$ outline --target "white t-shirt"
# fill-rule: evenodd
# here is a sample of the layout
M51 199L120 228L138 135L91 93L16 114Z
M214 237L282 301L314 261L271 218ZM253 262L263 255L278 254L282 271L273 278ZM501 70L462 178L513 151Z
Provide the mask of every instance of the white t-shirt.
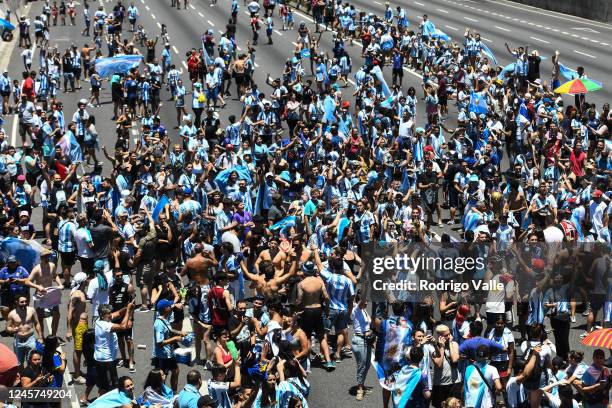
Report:
M546 395L550 404L551 408L559 408L561 405L561 399L556 395L550 394L552 393L547 393ZM575 408L579 408L579 405L576 400L572 399L572 407Z
M519 403L523 403L527 400L523 384L518 383L515 377L511 377L508 381L506 387L508 406L509 408L513 408L517 407Z
M97 320L95 324L95 343L94 360L101 362L111 362L115 360L116 353L118 346L118 339L116 333L111 331L113 324L114 323L101 320Z
M94 258L95 254L94 250L89 246L93 241L89 229L83 227L79 227L76 231L74 236L76 244L77 252L77 256L84 258Z
M482 376L474 369L469 376L469 378L465 378L466 383L470 385L465 392L465 406L470 408L475 407L477 402L480 386L483 380ZM497 369L491 365L487 365L485 370L480 369L480 371L491 388L495 390L495 380L500 379L499 374ZM493 408L494 398L485 383L485 388L481 402L478 408Z
M100 290L99 283L97 277L95 277L89 281L86 294L87 297L91 302L93 310L93 316L98 318L98 306L101 304L109 304L109 290L108 290L113 283L113 273L110 271L104 274L107 281L107 290Z
M505 313L505 302L506 296L511 296L514 290L514 282L513 280L504 285L504 290L489 290L487 294L486 309L485 309L487 313ZM494 275L490 281L494 283L494 287L500 283L499 275Z

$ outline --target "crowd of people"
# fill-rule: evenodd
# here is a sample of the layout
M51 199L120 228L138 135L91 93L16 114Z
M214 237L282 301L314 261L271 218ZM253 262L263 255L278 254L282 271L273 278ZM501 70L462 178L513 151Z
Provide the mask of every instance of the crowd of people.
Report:
M33 21L19 15L18 29L24 73L4 71L0 77L2 125L15 116L21 144L12 147L10 131L0 126L0 216L5 257L0 274L1 312L19 364L1 375L4 386L60 387L69 368L75 384L85 385L78 401L92 407L128 406L193 407L307 407L311 388L309 376L332 375L338 364L356 366L354 397L366 403L373 390L367 375L373 371L381 384L383 407L578 407L606 408L609 402L611 362L601 348L586 356L576 346L577 314L587 317L583 338L612 320L610 215L612 211L610 105L595 106L584 93L565 99L553 90L569 77L586 78L584 67L565 68L559 50L552 58L552 73L541 73L538 50L505 45L515 64L500 68L478 32L469 28L453 42L425 14L415 28L409 25L408 10L387 5L383 18L338 1L231 1L229 20L221 36L208 29L185 56L186 73L172 51L166 25L154 39L141 24L139 8L118 1L104 5L44 2ZM444 275L439 280L486 278L504 286L476 302L469 292L439 291L415 300L405 293L393 293L388 302L367 302L365 247L371 244L439 244L438 256L483 255L488 262L472 276ZM276 20L283 30L295 31L296 45L278 77L261 77L253 60L262 26L271 45ZM84 46L73 45L63 51L48 45L56 25L77 24L77 14L84 16ZM110 88L116 132L114 146L102 143L114 136L97 134L96 121L103 86ZM95 68L96 58L142 54L142 65L103 78ZM151 363L134 360L135 345L150 340L134 338L134 321L152 323ZM247 9L252 38L240 52L235 39L240 6ZM142 391L131 377L117 375L120 368L148 373ZM91 92L65 113L61 96L81 92ZM418 88L402 86L405 69L420 73L422 82ZM176 110L176 121L164 124L160 116L166 99ZM294 8L310 13L316 24L294 23ZM28 260L11 249L26 243L39 261ZM241 107L239 114L223 115L233 93ZM73 355L66 356L60 345L73 342ZM332 30L331 50L320 32ZM187 9L187 1L173 0L172 7ZM194 359L193 368L179 368Z

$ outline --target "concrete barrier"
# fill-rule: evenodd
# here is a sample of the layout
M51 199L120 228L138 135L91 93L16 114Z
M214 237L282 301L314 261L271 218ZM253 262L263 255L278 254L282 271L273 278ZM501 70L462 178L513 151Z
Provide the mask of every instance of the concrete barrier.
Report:
M612 22L612 0L510 0L512 1L540 8L590 19L606 22Z

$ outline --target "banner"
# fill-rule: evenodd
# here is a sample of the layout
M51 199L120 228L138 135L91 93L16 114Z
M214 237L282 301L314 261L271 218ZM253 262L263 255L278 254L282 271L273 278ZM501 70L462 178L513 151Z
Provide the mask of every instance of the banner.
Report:
M130 69L137 67L143 59L143 55L121 55L107 58L99 58L95 60L95 71L102 77L108 77L114 74L124 74L128 73Z

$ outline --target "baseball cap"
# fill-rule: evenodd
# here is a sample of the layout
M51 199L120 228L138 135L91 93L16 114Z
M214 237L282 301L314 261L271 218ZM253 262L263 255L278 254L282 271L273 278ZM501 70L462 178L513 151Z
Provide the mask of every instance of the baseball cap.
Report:
M25 175L22 174L17 176L17 181L25 181L26 179Z
M19 215L20 217L24 216L28 217L30 216L28 212L29 211L24 210L22 211L20 211Z
M170 300L166 299L163 299L159 300L156 306L156 310L159 311L160 311L166 308L171 307L174 305L174 302Z
M592 193L592 197L593 197L597 198L602 197L603 194L601 190L598 189L596 190Z
M17 261L16 257L14 256L16 255L10 255L7 259L7 263L16 263Z

